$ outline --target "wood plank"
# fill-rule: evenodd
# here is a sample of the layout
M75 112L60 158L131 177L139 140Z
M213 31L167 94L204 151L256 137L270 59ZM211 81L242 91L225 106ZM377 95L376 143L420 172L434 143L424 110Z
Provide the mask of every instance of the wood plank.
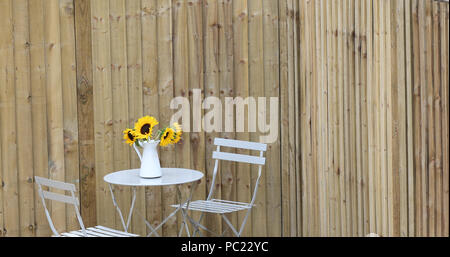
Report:
M133 149L126 145L123 141L122 131L127 128L134 127L133 121L130 122L128 116L128 100L127 51L126 24L128 19L126 15L125 1L110 1L109 12L110 51L111 71L110 77L111 89L112 114L111 119L112 134L113 160L112 166L113 170L111 172L130 168L130 154L135 154ZM117 187L119 191L116 197L123 211L130 207L130 194L128 188L120 189ZM121 229L121 225L120 218L117 212L108 215L114 215L115 223L115 227ZM131 230L134 230L134 223L131 223ZM140 166L135 166L132 168L137 168ZM126 191L124 194L122 190Z
M412 1L405 1L404 5L405 19L405 44L406 82L407 126L407 145L408 149L407 154L408 199L408 236L413 237L415 234L415 197L414 174L415 167L414 166L414 145L413 112L414 107L413 102L414 97L413 94L414 89L413 86L413 70L414 66L413 53L413 45L412 30L413 24L411 12Z
M236 97L241 97L244 99L249 96L249 76L248 35L248 0L233 1L233 23L234 45L234 82ZM250 202L251 198L251 181L249 164L236 164L236 200L243 202ZM246 132L236 132L236 139L240 140L249 141L249 129L243 131ZM251 221L245 227L241 235L244 236L250 236L249 232L252 231ZM248 114L242 113L237 107L236 114L236 118L240 115L245 115L244 123L247 123L249 118ZM242 212L238 213L237 224L241 224L246 213ZM248 154L249 150L237 150L236 153L241 154Z
M279 86L279 50L279 39L273 35L279 35L279 7L277 1L263 1L263 11L264 15L263 22L264 67L265 97L280 97ZM278 135L274 143L268 145L268 149L265 155L267 158L266 166L266 171L272 171L264 174L266 177L266 216L271 218L266 220L267 232L268 236L282 236L282 224L279 222L271 222L271 220L281 220L281 189L279 186L281 181L279 168L281 164L280 155L280 138ZM273 115L272 110L266 113L266 121Z
M352 164L350 160L351 158L351 147L352 141L350 132L351 128L350 121L351 97L350 72L351 67L349 57L349 50L348 48L350 44L348 38L349 28L347 20L351 15L348 6L348 0L344 0L342 8L342 29L341 33L343 46L343 56L342 54L343 62L343 96L341 99L343 102L342 114L343 140L344 144L343 145L343 157L344 161L343 172L344 192L343 197L343 201L345 208L345 215L344 217L346 226L345 230L347 235L350 236L352 232L351 211L351 184Z
M188 34L187 3L184 1L177 0L173 2L174 45L174 72L175 76L174 83L174 97L186 97L189 89L189 69L188 60L189 56L188 47ZM176 167L184 168L191 167L190 144L190 133L183 133L182 138L175 147L176 161ZM188 197L191 185L181 186L182 197ZM189 130L190 120L182 120L177 122L182 125L184 131ZM178 227L183 226L181 213L179 213L177 219ZM184 110L184 112L190 117L190 109Z
M362 157L362 181L357 183L362 185L363 193L363 207L364 224L363 235L368 234L370 229L370 210L369 187L369 183L368 172L369 168L368 157L368 120L367 91L368 93L367 69L369 57L368 47L367 23L366 18L367 14L366 1L362 1L360 11L361 9L360 23L361 21L361 70L360 75L361 85L361 117Z
M317 68L318 70L317 80L318 86L317 100L318 104L318 124L317 126L319 131L318 136L318 146L317 159L318 175L319 197L320 229L320 236L329 236L329 230L328 213L329 209L328 200L328 150L327 146L328 138L327 130L328 124L328 119L327 115L328 111L327 92L326 65L326 56L327 52L326 45L327 38L326 37L326 14L325 1L315 1L315 15L316 29L318 33L316 33L316 42L319 42L316 49ZM301 148L297 150L301 153Z
M85 226L89 227L96 225L97 221L96 204L96 183L94 131L94 119L93 78L91 27L91 4L90 0L74 1L75 15L75 41L76 48L75 53L76 57L77 91L77 110L78 124L79 156L79 172L80 210Z
M18 217L20 228L20 236L34 236L34 196L33 173L33 164L32 141L33 143L32 133L29 133L29 126L32 122L31 103L30 59L29 19L28 6L28 1L13 1L13 11L14 51L15 81L16 113L18 170L19 202L19 211L21 215Z
M126 120L128 117L128 121L123 123L133 128L136 121L144 115L153 115L150 113L143 112L142 60L142 34L141 17L142 10L140 1L124 1L124 13L122 10L119 15L125 18L125 24L120 25L121 31L120 40L125 40L126 48L126 55L122 54L120 63L126 64L126 70L127 74L126 78L128 83L128 88L124 88L122 82L119 82L123 88L117 91L118 97L114 96L114 101L113 106L120 108L123 106L122 110L115 112L116 109L113 109L114 119L119 120ZM120 152L131 151L129 159L124 158L124 167L129 160L131 168L140 168L140 161L136 153L131 149L123 149L127 145L121 144L122 150L118 149ZM132 222L132 230L134 234L144 235L146 231L146 227L143 219L136 215ZM145 213L146 206L145 203L145 188L137 188L136 197L135 208ZM122 203L126 211L131 204L131 188L123 188L121 191ZM111 53L116 50L112 43L115 40L111 40ZM125 112L126 105L128 105L128 113ZM120 140L120 137L113 137L117 140ZM120 133L119 127L116 133ZM128 92L128 99L126 97ZM126 57L126 63L124 62Z
M422 118L421 107L420 66L420 57L419 22L418 1L414 0L411 5L412 27L413 56L414 60L413 67L413 94L414 98L413 103L414 108L413 111L414 122L413 120L414 136L414 163L415 185L416 204L415 213L416 224L415 231L416 236L423 236L423 229L422 206L423 204L421 195L422 193L422 168L421 161L422 147L420 123Z
M32 25L30 31L30 71L31 91L31 102L33 141L33 157L34 175L42 177L48 177L48 153L46 99L46 92L45 88L46 84L45 68L44 29L43 0L31 0L28 4L28 9L33 11L29 13L29 21ZM49 236L52 234L44 211L40 197L35 197L34 209L35 223L35 236Z
M302 204L300 203L302 191L301 190L301 151L298 149L301 149L301 133L300 129L301 117L301 113L297 111L294 114L295 119L294 123L295 131L294 135L295 137L295 169L294 173L296 186L290 191L295 191L295 200L291 198L291 201L296 201L296 211L292 211L292 215L295 219L296 226L296 232L294 236L300 236L302 233ZM299 110L300 106L300 90L299 85L301 77L300 74L300 56L301 52L300 41L300 5L299 1L293 0L293 6L294 36L293 35L294 55L294 106L295 110ZM294 221L291 219L292 223ZM315 210L318 211L318 208Z
M405 37L406 30L405 15L405 1L398 1L395 11L396 11L396 26L397 30L394 31L398 37L397 45L398 49L396 59L398 69L397 77L398 93L397 104L399 119L398 126L399 150L399 190L394 192L398 192L399 216L399 224L395 225L400 227L398 233L393 233L404 237L408 236L408 154L408 134L407 130L408 116L407 98L406 73L406 60Z
M435 236L435 178L436 174L435 167L435 160L436 156L434 132L433 98L433 71L432 67L433 63L433 56L432 23L432 1L426 1L424 8L425 15L424 20L424 28L425 46L424 44L425 65L424 70L426 78L426 87L425 91L426 95L425 105L427 116L426 132L427 138L427 155L426 160L428 180L427 186L428 198L427 208L428 226L428 236Z
M191 103L192 120L192 124L190 136L191 167L204 173L206 172L205 164L206 166L205 158L211 158L205 152L205 135L201 128L201 119L203 116L203 110L197 101L203 99L204 91L204 63L203 40L199 40L203 38L203 1L196 0L187 6L188 26L189 70L189 91L188 95ZM198 182L197 187L193 195L193 199L206 199L207 191L205 180L207 179L203 179ZM226 12L231 6L231 2L225 2L226 6L223 10L225 17L230 17L223 26L223 32L231 30L228 21L231 23L231 15L227 16ZM192 212L192 217L196 220L200 219L200 212ZM192 94L194 89L200 93L198 98ZM227 46L232 44L232 40L226 39L221 42L227 42ZM223 177L225 166L221 166ZM227 72L227 78L231 77L230 72ZM232 37L232 33L227 33L228 37ZM227 81L226 86L232 86ZM225 71L229 71L229 69L222 69ZM228 56L229 52L225 54ZM194 107L195 104L199 106ZM227 47L227 51L230 49Z
M250 0L248 4L249 16L249 67L249 95L255 98L256 103L260 103L258 97L264 97L264 58L263 23L263 0ZM262 167L262 174L259 183L255 203L258 207L254 208L251 213L252 229L250 235L255 236L267 236L267 227L257 225L265 222L267 218L266 213L266 200L265 171L265 167ZM258 174L258 168L256 165L251 167L251 190L253 192ZM250 141L255 142L259 142L262 134L259 124L258 125L255 133L250 133ZM258 105L257 121L259 121L267 116L266 110L260 110Z
M335 148L337 155L337 165L336 170L338 190L339 192L338 201L340 216L339 215L341 233L340 236L347 236L347 203L345 193L345 152L344 135L345 131L344 124L344 86L346 81L344 81L345 67L346 63L344 61L344 48L343 25L345 15L344 14L344 5L343 1L338 1L337 8L337 27L336 31L337 43L337 68L336 72L337 74L336 93L335 98L337 111L336 122L335 126L337 131L336 136L337 136L336 140L337 144Z
M349 117L349 132L350 162L348 166L350 174L347 179L350 183L349 197L348 201L350 201L349 208L349 213L348 223L350 224L351 236L357 236L358 226L359 226L357 212L357 173L356 164L357 162L356 149L356 92L355 76L356 70L355 65L355 1L349 0L347 7L348 12L347 17L347 34L346 34L348 45L347 44L348 49L349 81L349 109L347 110Z
M218 22L218 4L217 0L204 1L203 9L204 25L204 73L205 71L204 83L205 97L219 97L219 85L218 48L219 47L218 34L219 29ZM214 144L214 138L219 135L216 126L222 128L222 120L211 120L206 118L206 116L209 112L212 113L212 108L218 108L215 106L208 105L209 109L205 109L205 117L203 127L206 133L205 134L206 154L212 153L217 148ZM206 226L214 229L211 231L222 232L222 226L221 217L217 215L208 215L204 217ZM211 158L206 158L206 186L208 194L212 188L211 186L215 161ZM213 197L221 195L221 188L220 183L218 180L214 186L214 193ZM229 200L237 200L235 199L226 199Z
M449 68L448 64L449 56L449 5L445 3L440 3L441 37L441 82L442 88L441 94L442 112L443 112L442 119L442 136L444 139L442 143L443 169L442 179L443 183L442 190L443 188L443 193L442 198L443 204L442 213L443 211L442 232L442 236L449 236L449 170L449 143L447 139L449 138L449 129L448 125L449 121Z
M328 136L327 144L328 154L327 164L328 170L328 195L327 204L329 207L329 223L328 236L336 236L336 229L334 188L334 169L333 160L334 156L333 149L334 140L333 135L333 108L332 95L334 92L333 88L334 84L334 71L333 60L334 56L333 31L332 23L333 25L333 13L332 2L326 1L326 32L327 64L327 90L328 116L327 134Z
M158 84L158 72L156 72L158 68L157 29L157 6L155 1L147 0L143 0L141 3L142 14L141 23L141 30L146 32L141 34L142 40L142 82L143 104L144 112L154 117L159 121L159 107ZM146 211L145 216L152 226L155 227L163 220L161 209L161 187L145 187ZM134 126L131 121L130 122L130 126ZM151 232L148 228L147 233ZM130 152L131 155L136 153Z
M368 170L369 206L371 207L369 211L369 233L377 233L376 220L376 184L376 179L375 175L377 171L375 166L377 162L376 147L376 129L375 131L376 121L375 108L377 104L375 100L374 92L376 79L375 73L376 69L375 60L375 35L374 35L376 27L372 28L374 21L375 9L372 0L366 0L366 11L367 19L366 17L367 49L367 111L368 131Z
M281 173L281 210L282 215L281 219L282 223L282 235L287 237L290 233L290 226L289 197L289 164L290 160L289 149L289 103L289 87L288 74L289 76L288 67L289 66L288 59L289 50L288 47L288 18L287 1L281 1L279 4L279 16L280 22L279 26L280 54L280 94L281 108L280 112L281 116L281 126L280 130L281 142L281 161L280 165Z
M165 0L158 0L157 4L158 14L157 22L158 54L158 90L160 98L159 105L160 127L169 125L169 123L172 112L169 108L169 104L173 97L174 85L173 79L172 26L172 8L171 1ZM164 187L162 190L162 216L165 217L174 210L168 205L174 203L176 198L175 189L174 187ZM163 147L160 150L160 154L161 166L170 167L175 166L175 160L173 157L173 146ZM169 236L177 234L177 224L175 218L171 218L163 227L163 235Z
M44 2L44 21L45 31L44 35L45 39L46 72L47 112L47 125L49 138L48 142L49 156L49 178L54 180L65 181L64 144L63 101L61 67L61 41L60 37L61 31L60 23L59 2L55 0ZM61 231L66 229L66 208L64 204L58 203L51 203L51 213L50 211L56 230Z
M442 147L441 112L440 91L441 93L440 68L441 63L440 60L440 35L439 26L440 28L439 6L439 2L432 2L432 41L433 39L432 49L433 65L432 63L433 75L433 91L431 107L434 115L434 124L435 156L434 162L435 172L435 177L434 181L435 185L435 208L431 210L435 214L435 219L434 223L435 229L434 235L438 237L442 236L442 195Z
M95 155L96 205L97 223L109 227L114 227L120 223L115 221L114 215L116 211L112 203L108 185L103 180L104 176L112 171L112 144L111 140L112 126L107 127L108 121L112 119L111 72L110 41L110 29L109 2L101 1L91 1L91 19L92 41L93 91L94 129Z
M77 189L77 198L79 195L79 154L77 104L77 92L75 44L74 4L72 0L64 0L59 2L61 43L61 72L62 86L63 108L64 136L64 151L65 173L65 181L76 184ZM79 223L72 206L66 206L66 230L71 231L79 228Z
M297 41L295 41L295 31L297 27L296 21L295 19L296 7L293 0L288 2L287 8L288 30L288 67L289 73L288 77L289 85L288 89L289 95L289 135L290 140L288 145L289 149L289 192L289 207L290 215L289 225L290 227L289 236L296 236L297 232L297 209L298 211L297 202L297 184L301 184L300 174L296 172L297 161L296 158L296 117L298 117L296 111L296 100L298 95L295 90L296 84L296 70L297 66L296 63ZM314 207L313 212L317 212L317 201L315 201L316 205ZM317 219L315 217L314 219L315 228L317 228ZM314 5L311 1L310 6ZM312 216L317 217L317 215Z
M399 118L397 102L397 98L400 85L397 84L397 77L398 73L401 68L397 68L397 54L398 50L397 39L395 32L396 22L395 10L398 3L395 1L390 1L386 11L386 16L390 17L386 22L386 46L389 46L390 51L386 51L386 62L389 68L387 70L386 105L386 131L387 139L386 137L387 181L387 224L388 226L387 235L392 236L398 236L399 229L394 225L398 222L399 214L399 146L400 141L399 136L400 133L397 122Z
M13 16L12 1L2 1L0 4L0 14L1 34L3 35L0 39L0 78L2 87L0 91L0 102L2 107L1 112L1 120L2 154L2 166L3 176L2 180L3 194L3 199L9 199L3 202L3 236L20 236L19 218L19 199L18 195L19 191L18 186L18 168L16 122L16 103L15 92L14 69L14 50L12 46L14 45L13 28Z
M363 158L364 154L362 150L362 141L363 139L361 135L363 130L362 123L362 106L361 102L363 98L361 93L362 89L361 75L362 65L362 29L363 25L361 24L362 6L363 2L359 1L355 1L354 11L355 31L354 53L355 67L355 124L356 162L356 191L355 199L357 206L357 226L357 236L362 236L364 232L365 219L363 202L364 198L363 183Z

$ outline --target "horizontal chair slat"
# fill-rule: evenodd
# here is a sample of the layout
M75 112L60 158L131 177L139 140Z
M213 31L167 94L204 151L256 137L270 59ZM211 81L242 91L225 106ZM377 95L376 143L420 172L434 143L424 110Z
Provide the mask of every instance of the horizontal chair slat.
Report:
M229 139L219 138L215 138L214 143L215 145L220 146L228 147L245 149L249 150L266 151L267 149L267 144L252 142L244 141Z
M78 205L78 201L75 197L75 200L73 197L64 195L57 193L46 191L42 191L44 199L48 199L63 202L71 204L75 204Z
M260 165L264 165L265 163L265 158L263 157L259 157L248 155L237 154L233 153L221 152L214 151L213 154L213 159L217 159L222 160L240 162L254 164Z
M75 185L73 184L57 181L51 180L46 178L35 176L35 182L39 184L45 186L59 189L64 190L76 191Z

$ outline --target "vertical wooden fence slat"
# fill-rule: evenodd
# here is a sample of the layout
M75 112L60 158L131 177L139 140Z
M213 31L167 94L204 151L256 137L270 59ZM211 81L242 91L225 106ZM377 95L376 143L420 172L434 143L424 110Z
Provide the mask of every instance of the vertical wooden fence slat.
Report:
M369 196L368 159L368 117L367 94L368 90L367 69L369 56L368 47L367 21L366 18L368 11L366 7L367 1L362 1L360 10L361 12L360 20L361 24L361 66L360 70L361 87L361 117L362 157L362 181L357 183L362 185L363 195L363 205L364 224L363 235L368 234L370 229L370 200Z
M414 119L413 123L414 143L414 164L415 190L416 201L415 204L415 217L416 221L415 232L415 236L423 236L423 224L422 212L423 200L421 195L422 193L422 160L421 162L422 144L421 137L422 132L420 128L420 124L422 116L421 109L421 96L420 77L421 79L420 66L419 22L418 1L414 0L411 5L412 27L412 39L413 71L413 79L412 77L413 85L413 115Z
M32 133L29 132L30 124L32 124L31 101L30 60L29 17L27 1L22 0L13 2L13 20L14 44L12 47L14 50L14 68L16 107L17 149L18 173L18 179L19 215L17 218L19 222L19 235L24 236L34 236L34 197L33 193L34 189L33 180L33 156L32 151L33 147L32 142L33 142Z
M280 86L279 84L281 107L281 124L284 124L280 127L281 159L280 167L281 171L281 204L282 235L285 236L289 235L290 230L289 193L289 156L289 140L288 142L289 134L289 115L288 68L289 65L288 60L288 18L287 1L281 1L279 4L279 38L280 42L279 46L280 64Z
M97 223L96 192L95 156L94 127L93 68L92 42L91 39L91 0L82 0L80 1L74 1L75 15L75 41L76 49L75 53L76 57L77 95L77 104L79 155L79 167L80 210L85 226L92 226Z
M174 80L174 97L187 97L189 88L189 70L188 59L189 55L188 46L188 34L187 3L184 1L174 0L172 4L174 9L173 10L174 38L174 74L176 74ZM182 139L175 147L176 163L176 167L185 168L191 167L190 144L190 133L184 133ZM184 185L181 189L184 197L187 197L189 193L191 185ZM178 227L183 226L181 216L180 212L177 218ZM190 120L177 121L183 126L186 126L185 122L190 124ZM186 111L190 116L190 108ZM181 111L180 107L177 111ZM186 112L183 108L183 113Z
M326 17L324 5L324 0L315 1L315 16L316 42L318 42L315 54L317 62L317 85L318 89L316 97L318 114L317 123L318 136L317 165L319 193L319 213L320 217L319 221L320 227L320 236L327 236L329 227L328 218L328 205L327 200L328 196L327 191L328 185L328 181L327 177L328 171L327 161L328 157L327 144L328 139L326 131L327 127L327 111L328 104L326 100L327 85L325 68L326 64L325 58L327 49L326 48L326 35L325 29L326 23L325 21ZM300 152L301 148L297 150Z
M189 80L189 91L188 95L191 103L190 109L192 114L190 140L191 164L191 168L206 173L206 166L205 158L211 158L205 151L205 132L201 129L202 123L203 111L200 104L194 98L193 89L200 91L200 100L203 99L204 91L204 74L203 27L203 2L200 0L196 0L187 5L188 27L188 40L189 54L188 58L189 64L188 74ZM197 188L193 194L193 199L206 199L207 191L205 180L204 178L197 183ZM191 212L193 219L198 220L201 214L198 212ZM227 6L232 5L228 1L224 7L225 17L231 17L226 15ZM223 31L227 31L228 23L223 24ZM225 86L232 86L228 82ZM230 44L229 38L227 38L227 43ZM230 32L228 36L233 35Z
M218 57L219 42L218 34L219 30L218 21L218 4L217 0L209 0L204 2L203 9L203 16L204 22L203 26L204 32L203 36L204 46L204 82L204 97L219 97L219 62ZM216 161L208 156L208 155L215 151L214 139L218 134L215 128L216 125L223 129L222 120L211 119L210 115L214 113L214 110L219 110L218 113L222 113L219 106L213 105L210 103L205 103L203 106L205 113L203 127L206 133L205 135L206 153L205 159L206 165L206 176L205 176L207 192L208 194L211 187L215 162ZM207 215L204 217L205 221L206 227L210 227L218 233L221 233L222 227L221 217L217 215ZM214 198L221 197L221 182L218 178L214 186ZM227 199L231 201L236 199ZM221 172L217 175L221 176Z
M411 1L404 1L404 12L405 18L404 22L405 26L405 47L406 91L407 131L407 177L408 183L407 190L408 197L407 201L408 207L408 236L411 237L415 235L415 202L414 169L415 171L414 162L414 158L413 113L413 62L414 62L412 54L413 48L412 27L413 19L412 21L411 8L412 4Z
M296 97L295 90L295 74L296 70L295 59L295 54L297 47L297 42L294 41L294 35L296 27L295 22L295 9L294 0L291 0L287 2L287 32L288 38L288 87L288 118L289 122L288 131L288 137L290 140L288 141L289 167L289 171L288 175L289 181L288 191L289 198L288 202L289 220L286 221L290 228L286 236L295 236L297 228L296 219L297 206L296 199L297 195L296 184L301 181L296 178L296 162L295 155L296 157L295 119L295 101ZM315 211L316 207L312 210Z
M350 184L349 197L348 201L350 201L349 207L351 215L348 222L351 224L351 235L357 235L360 217L358 217L357 212L357 170L356 165L357 161L356 150L356 96L355 71L356 73L355 64L355 0L349 0L348 6L347 25L348 27L346 36L348 44L347 45L348 50L349 76L349 108L347 111L349 116L349 131L350 163L347 165L350 170L350 174L347 180Z
M77 194L79 197L79 149L78 126L77 107L76 62L74 11L73 0L61 0L59 3L60 21L61 25L60 31L61 45L61 68L63 111L64 133L64 145L65 181L76 184ZM77 218L72 206L66 206L66 230L70 231L78 229L79 225Z
M158 11L155 1L147 0L142 0L141 4L142 16L141 22L142 46L142 79L143 101L143 109L145 113L154 117L159 121L159 111L158 70L157 17ZM162 219L161 206L161 187L147 187L145 191L146 211L145 216L152 226L155 227L159 224ZM130 126L134 126L134 123L130 120ZM131 154L135 154L132 149ZM150 233L149 229L147 229L147 233Z
M35 176L48 177L48 151L46 97L46 92L45 88L46 84L45 68L44 31L44 25L43 0L30 0L28 7L29 11L30 31L30 69L31 93L32 97L31 100L33 144L33 163ZM42 202L36 191L36 186L33 187L35 198L35 206L34 210L35 218L35 236L46 236L51 234L50 228L43 208Z
M259 97L264 97L264 62L263 19L263 0L250 0L248 5L249 13L249 86L249 96L255 98L255 104L258 106L255 120L256 132L250 133L250 141L259 142L261 134L257 120L265 119L266 115L265 111L259 109ZM259 207L251 211L251 215L252 231L248 235L257 236L266 236L266 226L260 226L259 224L263 223L267 220L266 213L266 188L265 184L266 176L265 169L263 166L261 179L259 180L258 192L256 196L255 203ZM251 169L251 193L253 196L253 191L255 186L258 173L258 167L254 164Z
M432 21L432 0L425 1L425 9L424 7L425 17L424 23L425 29L424 33L425 41L424 49L425 61L425 70L426 82L424 92L426 93L425 106L427 115L426 126L427 138L424 139L427 141L427 154L426 158L427 178L427 196L428 200L426 209L428 218L428 236L435 236L435 157L436 153L435 148L434 125L433 104L433 72L432 68L433 62L433 54Z
M442 118L442 150L443 162L442 160L443 174L442 178L443 184L443 194L442 198L443 204L443 209L442 236L449 236L449 139L449 129L448 125L449 121L449 64L448 66L449 58L449 4L441 3L440 7L441 35L441 83L442 87L441 95L442 101L441 99L443 113Z
M112 159L111 136L107 134L108 118L111 119L112 108L111 87L111 83L110 34L109 2L101 1L91 1L92 60L93 82L93 96L95 151L96 202L97 223L109 227L115 227L116 223L114 214L116 211L112 203L108 185L103 181L103 177L108 173L112 171L111 163ZM115 187L114 191L118 191L118 187ZM111 128L108 133L112 133ZM108 100L107 96L111 97ZM107 104L105 100L109 101Z
M249 76L248 35L248 0L243 0L241 1L233 1L233 23L234 45L234 78L235 96L245 99L249 96ZM251 198L251 187L250 168L248 164L238 163L236 166L236 199L233 200L244 202L250 202ZM248 113L242 112L237 108L235 113L236 117L240 116L245 117L242 125L247 128L249 117ZM236 132L236 139L248 141L249 139L249 133L247 129L244 128L245 132ZM239 212L237 215L237 225L240 227L245 216L245 212ZM248 236L250 231L252 231L251 222L248 222L243 231L242 236ZM241 154L248 154L249 150L236 150L236 153ZM238 130L238 125L239 121L237 119L236 124L236 130Z
M2 1L0 7L0 20L2 37L0 39L0 79L2 87L0 89L0 102L2 107L1 112L1 124L2 128L1 133L2 151L3 155L2 160L3 179L1 183L3 188L3 198L8 200L3 202L3 208L4 212L3 219L3 236L20 236L19 218L19 199L18 195L19 191L18 184L18 169L16 119L16 97L14 75L14 53L13 16L12 1Z
M172 5L170 0L158 0L157 4L158 14L157 26L158 50L158 90L160 98L159 99L159 114L161 127L169 123L171 114L168 103L170 102L173 97L174 87L173 80L174 76L173 72L172 33ZM175 203L175 187L162 187L162 216L165 217L169 215L174 209L168 205ZM173 146L169 146L160 148L160 154L161 166L170 167L174 167L175 161L172 151ZM163 227L163 235L175 235L177 232L177 224L175 218L171 218Z
M334 66L332 65L333 61L334 45L332 34L333 35L332 25L333 21L332 2L326 0L326 12L325 14L327 18L326 21L326 49L327 55L326 62L327 71L326 69L327 78L327 82L326 101L328 104L328 109L327 116L328 120L327 131L327 141L328 159L326 160L328 169L327 176L328 183L327 186L328 193L327 202L329 209L328 213L329 217L328 222L329 220L328 236L336 236L336 227L335 204L334 191L334 170L333 157L334 159L333 145L334 141L333 140L333 104L331 101L333 92L334 80Z
M233 4L231 1L219 0L217 9L218 13L218 52L218 64L220 96L221 102L225 104L232 104L235 94L234 90L233 75L234 56L233 51L234 44L233 25ZM224 199L236 199L236 166L234 162L230 162L222 161L220 164L221 186L221 197ZM225 127L228 120L233 120L234 113L226 112L225 108L222 108L223 120L225 123L221 128ZM220 134L221 137L226 138L235 139L234 126L232 131L228 131L228 129L224 129L224 132ZM233 225L237 225L237 217L236 213L226 214L227 217ZM227 236L233 236L233 234L224 220L222 220L222 230L228 229L225 234ZM212 158L207 151L205 158ZM230 153L235 151L230 149Z
M263 11L264 15L263 24L264 29L263 33L264 47L264 84L266 97L277 97L280 102L280 96L279 89L280 85L279 76L279 61L280 51L279 53L280 42L278 36L271 36L279 34L279 4L275 1L263 1ZM280 167L281 163L280 148L280 134L279 129L274 143L268 145L268 149L265 155L267 159L265 167L266 171L264 175L266 179L266 216L269 217L265 222L268 236L282 236L282 223L272 222L270 220L281 220L281 186ZM266 114L266 120L269 121L273 111L272 106ZM280 118L277 113L278 120L273 121L279 124ZM277 109L281 108L280 104Z
M142 33L141 24L142 10L140 1L125 1L125 27L122 28L126 30L124 37L126 41L126 59L128 90L128 99L124 98L116 100L120 101L122 106L128 105L128 124L133 127L136 121L143 116L152 115L152 113L143 113L143 106L142 65ZM145 189L141 187L136 189L136 197L135 208L145 214ZM132 222L132 229L135 233L143 235L146 231L146 227L144 221L137 214ZM124 188L121 192L125 211L131 204L131 188ZM140 160L131 147L131 152L129 157L131 168L140 168ZM127 113L121 113L117 119L126 118ZM123 94L126 94L126 89L124 89ZM112 47L110 51L116 51Z
M47 129L48 127L49 168L49 178L54 180L65 181L64 143L63 105L62 93L61 58L60 20L59 9L59 2L56 0L44 1L45 46L46 70L47 114L48 120ZM51 213L57 231L66 230L66 204L53 202L51 205Z
M442 236L442 200L442 150L441 127L441 104L440 100L441 96L440 65L440 40L439 31L440 22L439 15L439 2L433 2L432 7L432 22L433 32L432 37L433 43L432 48L433 64L432 62L433 78L433 89L431 106L434 116L434 124L435 156L434 160L435 178L432 183L435 183L435 202L434 200L435 208L431 210L435 216L435 221L434 225L435 229L434 235L439 237Z
M113 139L113 171L128 169L130 167L130 150L128 146L124 144L122 131L129 127L134 128L134 123L128 117L128 82L127 71L128 67L127 62L127 38L126 24L128 20L125 9L125 1L110 1L109 13L110 23L109 22L110 38L111 78L110 79L112 94L112 118L111 122ZM117 197L121 204L121 208L130 207L124 204L130 201L127 197L129 194L120 192ZM121 228L120 217L115 212L115 223L117 228ZM130 229L135 233L134 228L133 222ZM133 21L137 18L133 17ZM132 152L131 154L136 154ZM129 189L124 189L128 191Z
M390 7L385 15L389 17L386 27L387 32L386 39L386 44L389 48L390 51L387 51L387 63L392 66L389 73L391 75L387 78L386 99L386 115L387 119L386 126L387 143L386 147L387 159L387 213L388 235L392 237L395 233L398 237L398 231L395 231L396 227L394 223L396 223L399 216L399 173L399 154L398 150L400 145L398 124L395 122L399 119L397 101L397 97L400 85L397 82L397 77L398 73L401 68L397 66L397 60L398 44L395 29L396 24L395 13L396 7L398 3L395 1L390 1Z

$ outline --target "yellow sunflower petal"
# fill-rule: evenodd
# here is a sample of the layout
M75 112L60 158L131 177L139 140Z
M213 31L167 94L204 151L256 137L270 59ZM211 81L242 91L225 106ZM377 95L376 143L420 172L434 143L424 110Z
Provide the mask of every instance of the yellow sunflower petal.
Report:
M123 131L124 136L122 137L126 140L125 142L130 145L133 145L135 142L137 138L134 130L132 129L127 129Z
M152 131L154 126L155 126L160 123L153 117L147 116L145 116L141 118L135 123L135 130L137 138L142 139L147 139L152 136Z
M164 131L161 136L160 146L166 146L172 143L173 137L174 139L175 132L172 128L168 127L164 130Z
M173 141L174 144L179 142L180 138L181 140L182 131L181 126L177 123L175 122L173 125L175 129L175 135Z

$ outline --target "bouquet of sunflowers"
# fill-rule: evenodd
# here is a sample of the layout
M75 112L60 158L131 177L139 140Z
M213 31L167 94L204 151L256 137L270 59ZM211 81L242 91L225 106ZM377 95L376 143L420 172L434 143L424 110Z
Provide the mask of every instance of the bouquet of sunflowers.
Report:
M159 145L162 146L167 146L171 144L176 144L181 139L182 131L181 126L176 122L171 125L173 126L168 126L156 131L155 135L153 135L153 128L160 123L153 117L149 116L144 116L137 121L133 130L129 128L123 131L125 142L131 145L135 144L140 147L142 142L148 142L152 140L156 141L160 140Z

